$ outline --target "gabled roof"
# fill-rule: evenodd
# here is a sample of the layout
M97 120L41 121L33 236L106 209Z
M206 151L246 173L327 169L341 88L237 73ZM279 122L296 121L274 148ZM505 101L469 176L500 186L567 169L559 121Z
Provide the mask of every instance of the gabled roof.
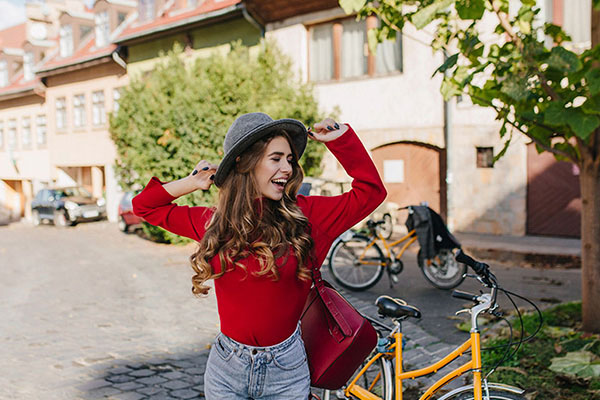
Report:
M22 23L2 30L0 30L0 48L8 47L9 48L21 48L27 37L26 34L26 24Z
M175 9L172 7L160 16L151 21L145 22L136 21L129 25L114 41L116 43L123 43L180 27L223 16L233 12L240 12L242 0L205 0L195 8L188 10Z
M50 58L37 69L37 73L41 76L46 76L51 74L51 71L55 71L60 69L78 64L81 64L97 60L111 56L118 46L112 43L100 48L95 48L95 39L94 35L88 35L87 39L82 43L84 44L70 56L63 58L58 57L58 54Z

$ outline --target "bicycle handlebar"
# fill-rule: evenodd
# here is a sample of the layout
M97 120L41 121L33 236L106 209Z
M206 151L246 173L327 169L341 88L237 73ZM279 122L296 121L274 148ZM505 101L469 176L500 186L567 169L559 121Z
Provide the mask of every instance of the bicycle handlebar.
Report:
M475 273L479 276L486 285L491 286L493 285L490 279L490 274L489 267L486 263L479 262L467 255L459 248L455 256L456 261L467 265L473 269Z
M452 297L471 301L477 303L478 301L478 296L473 294L457 290L452 291Z

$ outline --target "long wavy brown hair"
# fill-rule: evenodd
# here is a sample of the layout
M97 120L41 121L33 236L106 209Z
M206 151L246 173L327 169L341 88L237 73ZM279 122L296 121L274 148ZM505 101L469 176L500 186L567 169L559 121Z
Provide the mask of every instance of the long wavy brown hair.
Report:
M310 232L309 222L296 203L296 194L302 182L304 174L288 133L280 130L255 143L241 155L220 188L217 207L209 223L205 234L199 243L197 251L190 257L191 265L194 271L192 292L197 296L206 295L209 289L205 282L210 279L217 279L234 268L238 267L246 271L245 266L239 261L250 256L258 257L261 269L253 274L259 276L268 276L275 280L279 279L278 267L284 265L292 250L298 261L297 274L298 279L311 280L309 265L314 244ZM263 156L270 141L276 137L283 137L287 139L293 154L292 173L286 184L282 199L278 201L262 198L253 171ZM216 274L209 262L215 255L219 257L221 269Z

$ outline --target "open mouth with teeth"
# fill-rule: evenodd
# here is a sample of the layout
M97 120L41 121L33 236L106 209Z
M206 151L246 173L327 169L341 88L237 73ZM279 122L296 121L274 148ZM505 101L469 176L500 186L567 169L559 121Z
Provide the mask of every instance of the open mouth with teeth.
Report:
M276 179L271 181L275 186L281 190L284 188L287 182L287 180L285 179Z

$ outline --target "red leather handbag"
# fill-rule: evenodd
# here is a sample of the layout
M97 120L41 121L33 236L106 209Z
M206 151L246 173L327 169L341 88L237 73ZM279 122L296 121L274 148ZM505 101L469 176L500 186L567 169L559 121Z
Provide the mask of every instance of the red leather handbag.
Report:
M327 282L323 281L319 269L314 269L313 274L313 286L310 292L301 317L301 329L307 355L311 378L311 385L315 387L333 390L341 388L350 378L376 345L377 335L375 330L367 319L361 314Z

